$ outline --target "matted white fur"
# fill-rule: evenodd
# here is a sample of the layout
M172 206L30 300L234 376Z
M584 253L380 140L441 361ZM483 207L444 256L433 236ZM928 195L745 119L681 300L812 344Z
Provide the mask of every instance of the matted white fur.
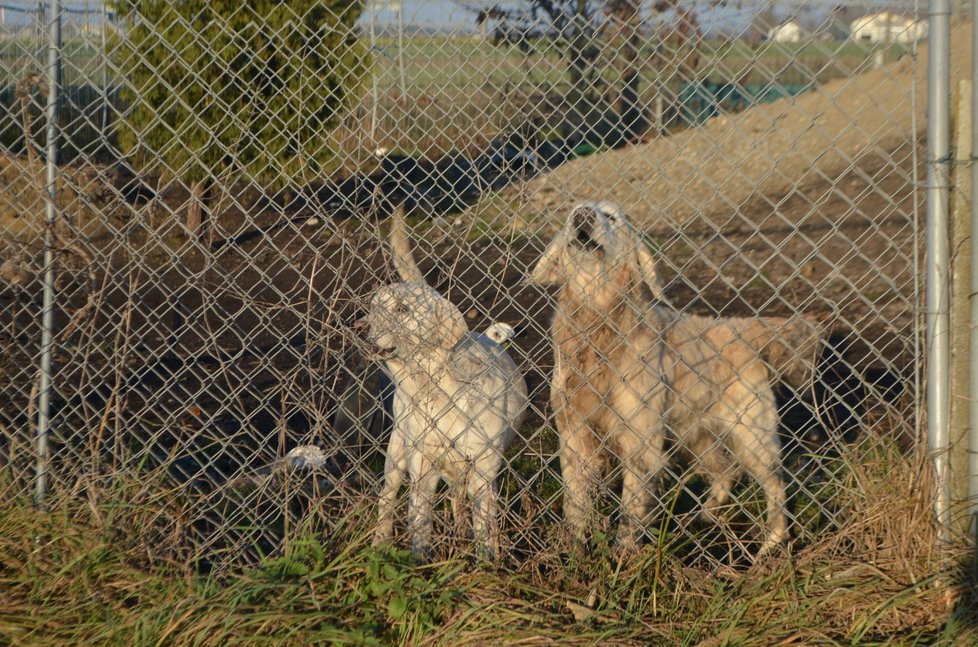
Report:
M408 530L413 551L425 556L431 549L437 483L444 479L454 491L452 498L454 515L461 514L460 500L467 496L472 506L472 530L486 557L495 557L501 547L496 479L504 463L504 456L528 404L525 381L507 352L487 336L469 331L460 310L423 281L409 251L400 211L395 213L391 241L397 269L405 281L379 288L372 298L369 310L359 326L373 357L385 361L395 387L393 408L394 426L387 450L375 543L391 541L399 488L408 482Z
M806 381L821 331L804 317L709 318L682 314L665 305L651 253L617 206L603 202L581 204L572 210L564 227L547 247L532 273L532 282L561 286L552 328L555 356L552 399L560 441L565 517L576 535L584 535L593 521L595 488L614 459L623 469L622 510L618 541L632 547L644 532L651 513L653 483L666 465L665 444L668 436L712 482L703 515L711 518L730 497L732 487L744 469L760 483L767 500L767 527L759 555L782 543L788 536L785 487L781 475L781 451L777 434L778 413L771 383L776 374Z

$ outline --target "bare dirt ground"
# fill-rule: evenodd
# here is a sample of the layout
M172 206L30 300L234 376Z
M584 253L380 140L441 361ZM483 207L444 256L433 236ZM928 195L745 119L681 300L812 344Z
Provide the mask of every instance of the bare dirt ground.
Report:
M99 274L99 306L82 333L58 347L58 406L74 416L84 409L97 420L121 382L127 386L125 418L155 428L178 424L194 429L217 425L223 434L252 430L261 437L282 425L283 407L296 409L284 422L294 444L327 415L346 377L344 360L351 343L343 331L374 288L391 277L380 228L371 222L323 222L286 227L205 256L191 249L174 255L163 240L148 238L137 254L109 253ZM826 357L827 388L855 397L862 412L892 401L891 386L908 384L913 372L917 274L914 261L917 242L912 146L904 144L862 155L836 175L811 174L781 194L754 192L738 208L699 212L674 229L659 225L650 234L672 304L692 312L717 315L784 314L802 311L818 315L832 332L832 346ZM428 279L462 309L474 330L499 320L513 323L520 332L512 350L525 369L535 406L527 428L537 427L546 420L548 375L552 362L547 334L552 307L552 295L522 283L546 242L545 236L505 236L506 229L480 237L465 236L472 223L440 222L416 237L417 253ZM16 290L3 291L3 375L15 378L37 350L41 286L36 282ZM61 327L86 303L85 273L63 283L57 319ZM7 422L18 428L29 408L23 379L4 383ZM124 352L122 358L111 355L113 344ZM89 347L84 355L71 349Z

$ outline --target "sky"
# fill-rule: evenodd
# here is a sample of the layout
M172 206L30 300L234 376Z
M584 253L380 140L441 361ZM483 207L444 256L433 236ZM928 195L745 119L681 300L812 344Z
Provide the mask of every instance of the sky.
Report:
M821 22L833 6L841 3L837 0L728 0L721 6L712 0L688 0L685 4L693 6L705 31L710 32L728 31L734 33L745 30L761 7L770 3L777 17L786 18L801 9ZM450 29L475 30L474 15L450 0L400 0L403 4L404 14L403 23ZM860 2L843 4L864 6L871 11L892 7L899 11L912 11L916 5L923 7L928 3L924 0L864 0ZM397 24L397 14L387 9L381 9L376 14L377 24ZM512 6L519 3L512 0L468 0L469 4ZM643 0L647 11L652 4L652 0ZM380 3L397 0L375 0ZM369 12L364 19L369 21Z
M463 10L461 6L449 0L400 0L403 4L405 24L415 24L434 27L463 28L472 30L476 28L474 17L470 12ZM382 9L376 13L378 24L397 24L397 14L387 9ZM387 0L375 0L380 4L384 4Z
M821 20L839 0L726 0L721 7L713 0L683 0L683 4L694 7L702 27L708 33L724 31L735 33L745 30L760 7L771 3L778 18L787 17L799 7L803 7ZM455 31L474 31L476 27L474 15L451 0L366 0L379 6L374 14L378 25L396 25L398 21L397 13L389 9L389 2L402 2L404 24ZM29 19L29 14L9 10L14 7L37 9L38 0L0 0L0 8L7 7L6 20L8 24L22 24ZM100 0L67 0L61 3L74 12L72 17L77 19L79 10L99 11ZM912 9L916 3L912 0L863 0L859 5L881 8L892 6L904 9ZM519 4L519 0L467 0L467 4L489 6L495 4L505 7ZM370 19L371 13L368 9L362 20L366 24ZM643 0L647 12L653 0ZM926 6L926 1L920 0L920 6ZM39 4L49 4L43 1Z
M474 31L476 27L474 15L451 0L399 0L403 3L404 23L443 28ZM736 24L743 21L748 14L753 14L753 10L744 10L728 9L723 11L709 10L709 16L702 16L709 22L719 21L723 24ZM398 14L388 9L380 9L376 14L377 24L396 24ZM489 6L496 4L503 6L514 6L517 2L502 0L497 3L492 0L484 0L481 4ZM389 0L376 0L381 4ZM745 15L738 20L738 14ZM369 20L369 13L364 19ZM471 5L478 4L472 0Z

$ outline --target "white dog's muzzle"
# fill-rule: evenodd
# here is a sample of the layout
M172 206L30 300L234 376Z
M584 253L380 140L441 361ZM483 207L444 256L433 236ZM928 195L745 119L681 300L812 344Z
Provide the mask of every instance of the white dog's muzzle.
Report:
M377 345L372 342L370 336L370 327L366 319L362 318L353 322L352 327L355 339L365 355L370 359L379 360L388 359L395 355L396 348L384 348Z

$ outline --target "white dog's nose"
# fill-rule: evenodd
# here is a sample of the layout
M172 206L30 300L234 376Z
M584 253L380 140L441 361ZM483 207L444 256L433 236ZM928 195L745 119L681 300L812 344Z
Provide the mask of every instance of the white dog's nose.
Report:
M572 242L585 249L592 250L599 248L600 244L593 237L595 226L598 216L598 212L590 205L587 204L576 207L572 215L571 220L573 227Z

